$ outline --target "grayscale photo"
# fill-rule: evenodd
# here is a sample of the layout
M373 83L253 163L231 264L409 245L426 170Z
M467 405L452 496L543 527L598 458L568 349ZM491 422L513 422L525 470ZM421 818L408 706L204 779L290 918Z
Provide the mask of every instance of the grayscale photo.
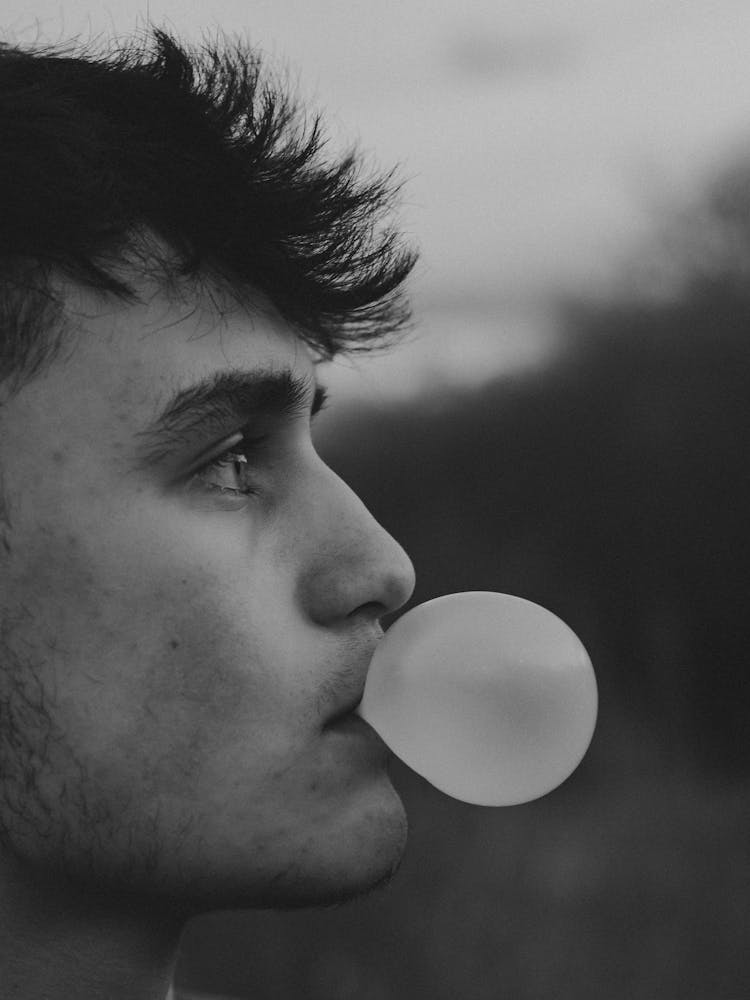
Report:
M737 0L688 5L675 0L407 1L120 0L117 4L6 0L0 11L0 1000L744 1000L750 993L750 686L747 675L750 526L750 7Z

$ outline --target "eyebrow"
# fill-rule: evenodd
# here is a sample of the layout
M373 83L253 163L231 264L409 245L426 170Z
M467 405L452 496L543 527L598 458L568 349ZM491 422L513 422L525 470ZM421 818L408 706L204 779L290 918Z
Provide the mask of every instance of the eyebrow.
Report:
M313 375L302 376L285 369L241 371L233 370L218 372L174 393L155 420L138 434L143 462L148 466L158 464L198 432L204 437L229 433L241 425L266 416L291 417L303 414L311 400L311 418L321 410L327 398L327 390L317 383Z

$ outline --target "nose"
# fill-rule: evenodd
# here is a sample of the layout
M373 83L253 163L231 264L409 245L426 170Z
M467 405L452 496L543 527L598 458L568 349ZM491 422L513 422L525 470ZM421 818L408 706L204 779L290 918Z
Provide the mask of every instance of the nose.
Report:
M329 627L359 614L375 620L399 608L409 600L415 585L415 571L411 561L401 546L374 518L358 496L329 468L321 463L320 477L312 506L312 518L307 518L305 550L306 563L300 576L299 595L308 615L315 623Z

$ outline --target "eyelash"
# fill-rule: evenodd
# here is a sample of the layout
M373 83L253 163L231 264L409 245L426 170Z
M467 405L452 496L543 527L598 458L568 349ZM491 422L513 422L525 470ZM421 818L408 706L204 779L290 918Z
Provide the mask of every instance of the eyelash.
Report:
M266 438L265 436L259 437L244 436L241 440L233 444L223 452L217 455L193 473L188 484L191 488L228 497L249 497L257 494L258 489L250 485L240 489L208 483L204 481L211 473L240 464L249 470ZM237 463L237 457L243 461ZM236 476L241 477L239 470Z

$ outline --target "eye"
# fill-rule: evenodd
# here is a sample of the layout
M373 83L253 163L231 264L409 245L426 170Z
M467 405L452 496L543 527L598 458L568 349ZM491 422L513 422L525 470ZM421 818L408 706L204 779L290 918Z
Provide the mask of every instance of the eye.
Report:
M229 497L247 497L257 493L257 481L255 480L253 459L257 458L258 453L266 438L262 437L251 438L244 435L238 435L238 440L232 441L231 445L194 471L190 477L187 485L190 492L213 493Z

